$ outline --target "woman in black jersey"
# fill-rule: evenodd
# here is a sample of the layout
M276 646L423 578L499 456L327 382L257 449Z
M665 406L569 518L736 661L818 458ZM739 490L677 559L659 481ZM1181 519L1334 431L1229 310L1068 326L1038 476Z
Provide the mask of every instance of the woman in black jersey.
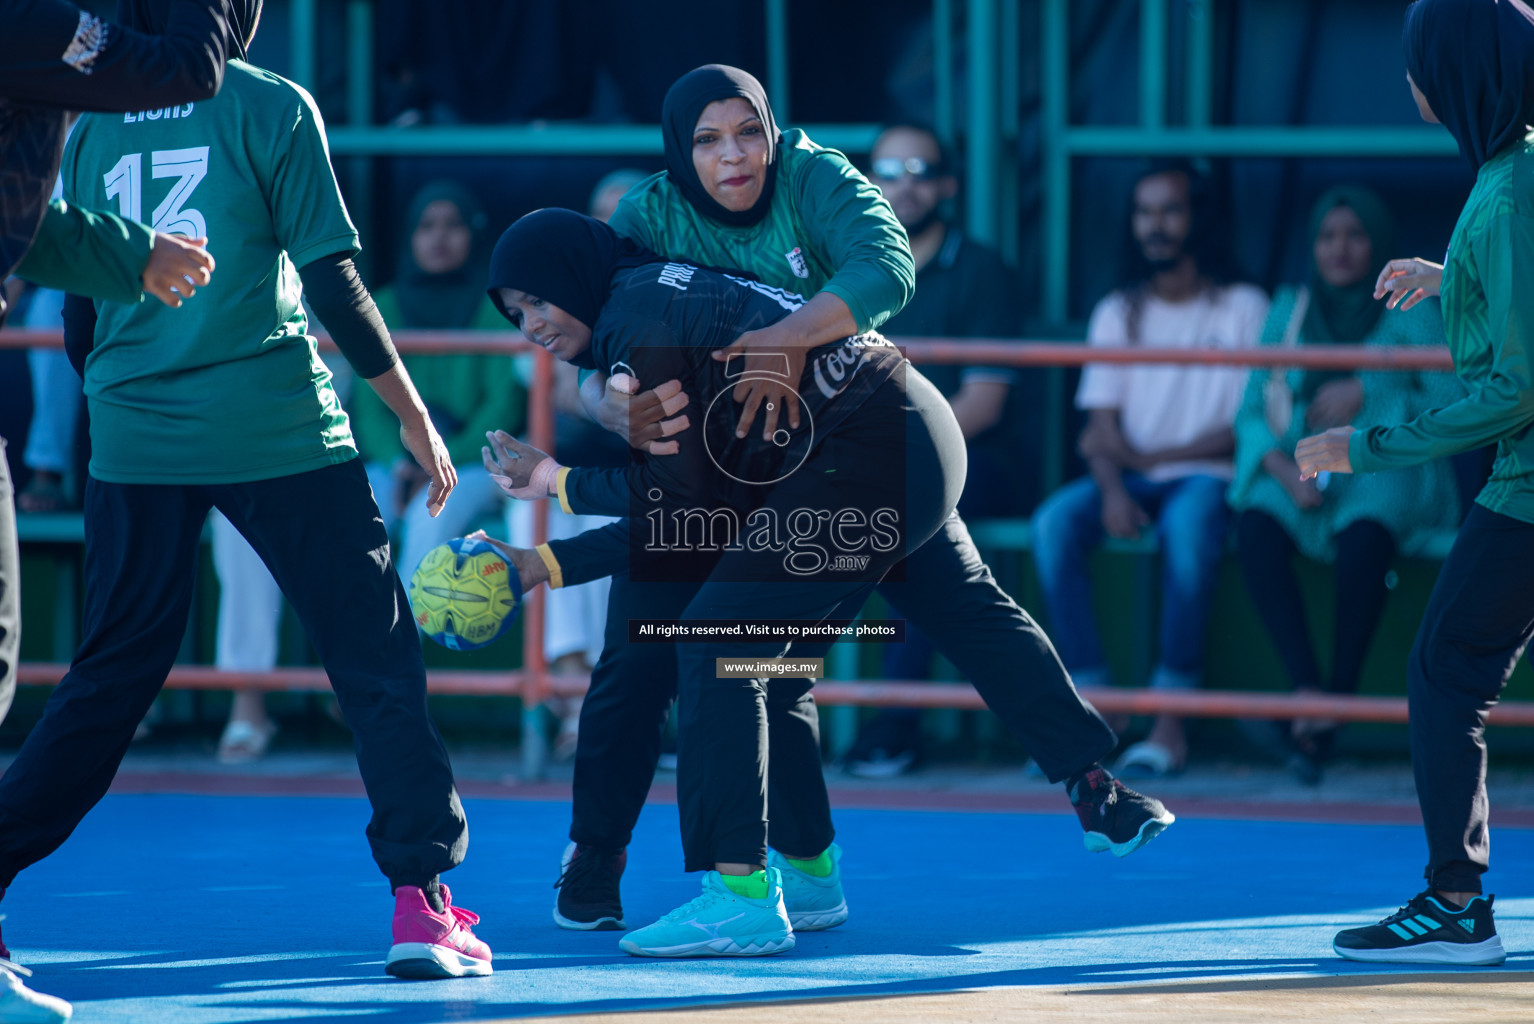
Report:
M806 417L801 430L736 438L728 393L743 376L776 372L770 364L715 361L713 351L798 309L799 297L745 279L661 259L592 220L567 211L545 210L524 217L503 236L491 264L491 294L512 322L563 361L646 379L679 379L702 414L682 434L679 456L637 456L627 469L572 469L500 432L485 460L509 494L527 501L557 496L567 511L623 516L624 522L528 552L505 547L527 586L567 584L619 571L693 585L681 621L795 620L803 627L854 616L870 592L923 544L952 542L940 531L964 485L965 455L959 427L942 395L877 334L855 335L813 350L796 387ZM622 940L622 948L637 955L761 955L793 947L778 862L767 868L767 767L777 733L769 735L770 669L747 678L718 678L717 658L769 660L802 653L803 641L738 634L679 644L679 799L687 870L706 870L703 897ZM1091 847L1128 854L1172 821L1162 804L1121 787L1094 763L1071 775ZM1010 687L988 687L987 700L1015 731L1024 719L1046 720L1078 748L1110 733L1066 681L1060 695L1023 701ZM1017 629L1029 635L1028 660L1010 666L1014 673L1063 673L1047 639L1020 611ZM629 640L625 624L648 611L614 603L609 609L609 644ZM819 772L819 749L797 747L788 753L807 771ZM775 816L773 845L785 848Z

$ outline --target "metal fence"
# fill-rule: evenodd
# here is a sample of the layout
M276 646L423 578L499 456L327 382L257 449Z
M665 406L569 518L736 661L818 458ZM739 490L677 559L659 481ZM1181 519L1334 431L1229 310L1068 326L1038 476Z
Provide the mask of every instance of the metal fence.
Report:
M1078 342L1022 341L1002 339L894 338L914 362L1049 367L1082 366L1091 363L1145 363L1387 370L1451 370L1447 348L1344 345L1293 349L1261 348L1229 350L1086 346ZM1280 694L1206 690L1187 692L1114 687L1084 689L1082 694L1103 712L1141 714L1169 713L1190 717L1271 718L1322 717L1348 721L1406 722L1408 705L1403 697ZM543 647L543 589L527 597L523 609L524 667L510 671L430 671L427 678L431 693L519 697L530 710L550 698L584 694L587 677L550 674ZM405 353L534 353L536 361L529 405L530 443L553 453L553 357L514 332L400 331L394 335L396 346ZM977 710L986 706L970 685L899 680L852 680L845 660L831 657L830 672L845 677L823 681L815 687L816 700L822 705L931 707ZM261 673L223 671L206 666L178 665L170 672L167 687L194 689L326 690L329 684L322 668L283 668ZM531 777L542 773L546 751L538 715L523 715L523 768ZM0 331L0 348L61 347L61 331ZM30 662L19 665L19 681L27 685L50 685L60 680L68 665ZM1534 702L1503 702L1491 714L1498 725L1534 726ZM535 503L535 541L547 538L547 502ZM51 538L84 541L83 526L76 538L68 530Z

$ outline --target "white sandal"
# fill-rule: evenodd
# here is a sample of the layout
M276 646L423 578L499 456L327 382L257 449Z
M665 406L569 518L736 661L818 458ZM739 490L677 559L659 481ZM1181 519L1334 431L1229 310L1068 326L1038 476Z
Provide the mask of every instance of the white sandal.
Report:
M266 755L271 740L277 731L277 726L270 721L259 727L245 720L231 720L226 726L219 743L217 759L221 764L243 764L258 760Z
M1172 752L1164 745L1149 740L1145 740L1134 744L1127 749L1114 767L1114 773L1132 777L1162 777L1180 772L1183 766L1176 764Z

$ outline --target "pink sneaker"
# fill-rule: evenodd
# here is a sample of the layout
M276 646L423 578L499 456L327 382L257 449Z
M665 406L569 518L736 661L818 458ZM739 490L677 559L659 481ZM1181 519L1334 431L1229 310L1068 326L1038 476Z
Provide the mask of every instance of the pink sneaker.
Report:
M386 960L386 973L399 978L412 979L436 979L472 976L489 976L492 972L492 953L488 946L473 934L471 926L480 922L478 915L453 905L449 888L443 884L440 889L446 912L439 914L434 911L420 888L404 886L396 890L396 907L393 919L393 944Z

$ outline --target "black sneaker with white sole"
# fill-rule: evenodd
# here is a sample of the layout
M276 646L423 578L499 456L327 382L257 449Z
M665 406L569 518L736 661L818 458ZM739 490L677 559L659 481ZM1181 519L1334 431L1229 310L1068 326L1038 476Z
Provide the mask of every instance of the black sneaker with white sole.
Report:
M1067 789L1084 830L1084 845L1089 852L1111 852L1117 857L1125 857L1147 843L1175 821L1175 816L1160 801L1128 788L1101 767L1094 767L1073 780Z
M1472 966L1498 965L1504 962L1506 955L1496 931L1492 912L1493 896L1477 896L1463 909L1455 909L1428 890L1417 896L1396 912L1374 925L1340 931L1334 939L1333 948L1339 956L1356 961Z
M561 859L561 875L554 885L559 892L553 914L555 922L559 927L572 930L626 930L620 898L620 880L626 865L626 850L605 851L571 842L566 848Z

